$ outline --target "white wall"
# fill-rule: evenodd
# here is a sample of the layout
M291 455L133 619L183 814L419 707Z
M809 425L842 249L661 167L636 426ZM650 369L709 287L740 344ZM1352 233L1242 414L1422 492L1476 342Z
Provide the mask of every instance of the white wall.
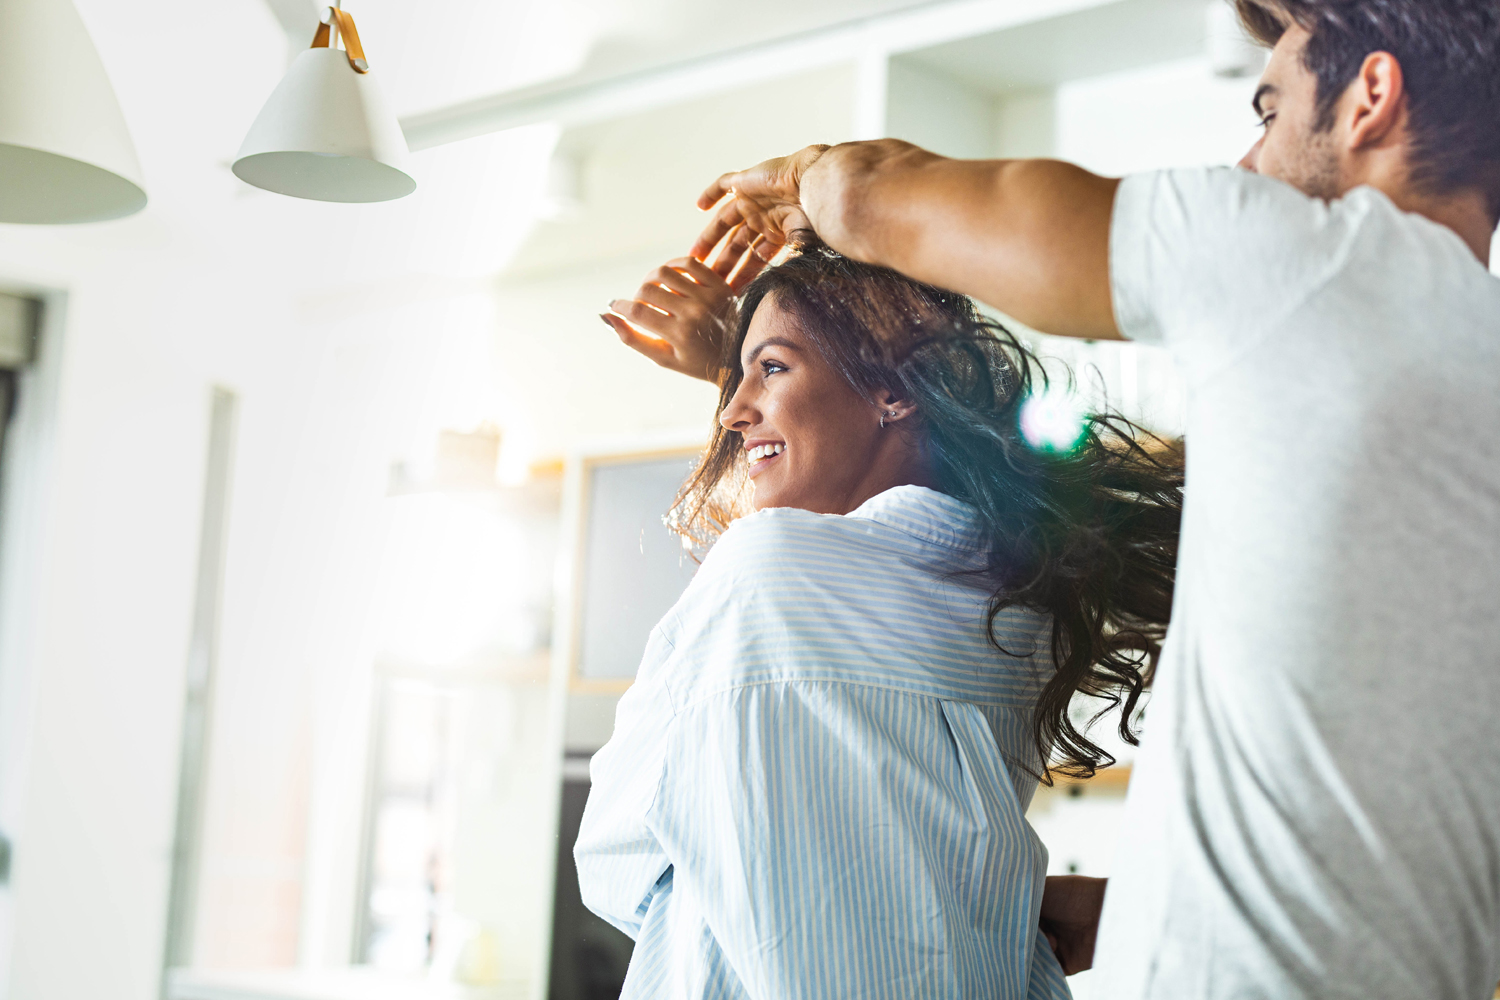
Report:
M224 384L241 396L226 587L223 668L245 678L233 697L272 675L294 675L306 665L298 651L321 623L295 596L302 580L319 575L323 537L339 511L309 503L294 460L305 435L319 433L308 359L323 350L318 332L293 317L299 264L340 236L331 228L306 232L243 198L224 165L280 71L284 42L262 5L246 0L205 10L187 2L141 5L79 4L101 44L141 155L153 203L143 214L117 223L57 229L0 227L0 278L67 294L62 328L48 328L45 350L59 351L55 405L33 461L6 470L46 497L19 546L7 537L3 560L29 559L25 580L6 574L6 602L19 601L18 582L34 610L28 649L7 641L0 653L0 822L15 845L12 883L0 889L0 995L27 1000L155 997L158 988L177 775L179 729L202 497L210 386ZM272 776L236 783L244 811L281 797L276 776L293 772L294 743L256 765ZM297 699L272 700L254 724L267 732L297 724ZM280 535L311 541L298 553L262 543Z
M3 734L6 750L27 764L23 773L6 772L7 827L15 841L14 875L8 891L15 921L8 989L13 997L149 996L156 988L176 786L177 743L203 481L210 385L224 383L251 397L290 398L278 359L296 344L286 314L272 303L252 301L234 277L205 270L191 259L168 253L87 254L18 232L0 250L0 273L68 290L68 307L46 490L49 496L31 580L36 608L34 644L26 661L4 664L10 682L25 677L31 711ZM252 470L236 481L237 506L255 506L265 493ZM262 432L256 416L241 425L250 440Z
M1226 79L1213 76L1205 58L1196 58L1070 83L1059 88L1056 99L1056 154L1097 172L1115 176L1143 170L1206 165L1234 165L1260 136L1250 103L1258 80L1252 77Z

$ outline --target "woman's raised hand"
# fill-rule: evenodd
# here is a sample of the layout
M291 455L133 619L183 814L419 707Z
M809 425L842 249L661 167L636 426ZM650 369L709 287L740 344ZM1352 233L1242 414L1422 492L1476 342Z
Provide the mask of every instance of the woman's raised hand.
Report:
M632 299L618 299L609 303L610 312L600 315L623 343L665 368L710 381L717 381L722 361L725 305L765 267L765 261L754 252L759 242L752 234L741 240L742 226L730 234L730 238L711 266L696 256L676 257L650 272Z

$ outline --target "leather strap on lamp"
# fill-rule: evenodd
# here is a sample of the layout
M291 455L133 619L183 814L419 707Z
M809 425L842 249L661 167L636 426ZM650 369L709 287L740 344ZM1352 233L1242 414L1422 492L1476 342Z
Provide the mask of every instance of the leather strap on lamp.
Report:
M352 16L338 8L328 7L323 10L311 48L328 48L331 42L331 25L335 20L352 68L359 73L368 73L369 67Z

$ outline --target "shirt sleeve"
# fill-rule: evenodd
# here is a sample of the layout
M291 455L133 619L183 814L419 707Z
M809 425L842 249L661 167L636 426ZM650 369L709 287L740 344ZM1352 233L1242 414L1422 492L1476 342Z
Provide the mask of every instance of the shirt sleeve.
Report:
M1138 174L1125 178L1117 191L1111 224L1110 251L1111 288L1117 324L1126 338L1167 348L1177 356L1188 378L1207 372L1271 330L1343 267L1368 200L1351 198L1330 204L1307 196L1282 182L1238 169L1202 168Z
M746 632L736 627L734 611L743 608L745 593L735 570L737 560L730 554L746 531L738 524L720 539L676 604L651 633L636 678L617 706L614 730L608 743L593 756L590 767L591 787L574 852L582 900L590 910L634 939L638 938L655 896L670 880L665 877L673 865L646 818L660 791L676 704L674 687L703 672L705 650L740 652L744 647L735 640ZM683 635L683 620L697 623L698 634ZM764 517L743 519L764 522Z
M652 632L637 680L619 701L614 732L606 746L596 753L590 763L591 786L574 851L582 900L590 910L633 938L637 937L653 896L671 864L646 822L646 815L656 796L672 713L669 697L659 678L659 666L675 652L660 626Z

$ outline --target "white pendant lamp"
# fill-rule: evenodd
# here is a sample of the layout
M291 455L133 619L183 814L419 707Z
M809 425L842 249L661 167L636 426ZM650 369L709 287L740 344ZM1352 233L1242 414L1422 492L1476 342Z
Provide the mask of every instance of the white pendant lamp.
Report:
M311 47L299 54L253 124L231 169L248 184L288 196L332 202L377 202L410 195L417 183L407 172L408 149L402 131L369 70L352 17L340 9L326 8ZM332 46L331 26L336 23L346 52Z
M92 222L118 218L140 211L147 202L140 166L119 106L100 59L71 0L0 0L0 222L43 224Z

